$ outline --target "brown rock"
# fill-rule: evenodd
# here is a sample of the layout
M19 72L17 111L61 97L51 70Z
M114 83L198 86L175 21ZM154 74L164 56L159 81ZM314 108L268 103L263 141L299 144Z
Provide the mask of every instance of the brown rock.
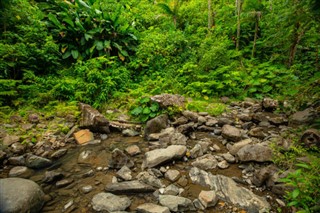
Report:
M100 112L89 105L82 103L79 104L79 105L82 112L80 123L80 127L83 128L87 128L95 132L108 133L110 132L109 127L109 122Z
M307 147L310 148L315 146L319 148L320 148L320 132L316 129L307 129L303 134L301 138L301 142Z
M86 129L82 130L81 130L75 133L74 132L74 137L77 143L81 145L84 144L88 143L89 142L94 140L94 138L93 134L90 130Z
M241 131L237 128L227 124L223 126L222 131L222 136L225 138L236 142L237 140L238 142L241 138Z

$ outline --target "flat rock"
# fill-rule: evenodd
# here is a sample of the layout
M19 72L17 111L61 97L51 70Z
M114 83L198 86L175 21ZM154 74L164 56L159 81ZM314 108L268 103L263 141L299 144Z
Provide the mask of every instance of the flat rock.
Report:
M3 139L3 145L5 146L9 146L13 144L14 143L19 142L20 138L19 136L11 135L6 135Z
M172 182L173 182L179 179L180 177L180 172L178 170L174 170L170 169L165 173L165 178L171 181Z
M80 103L79 105L82 113L81 116L80 124L80 128L85 128L89 129L94 132L107 133L109 133L110 132L109 127L109 122L100 112L89 105L88 104Z
M185 110L187 111L183 111L182 113L184 117L185 117L190 121L197 123L198 121L198 117L200 116L196 113L191 111Z
M204 208L211 207L216 205L218 201L218 198L215 192L216 191L206 191L202 190L199 195L198 198Z
M222 127L222 136L225 138L235 142L239 141L241 138L241 133L240 129L237 128L233 126L227 124Z
M9 177L14 177L29 178L34 172L33 170L28 168L29 167L21 166L15 166L17 167L13 167L9 172Z
M102 192L102 193L97 194L92 198L91 202L92 206L95 211L105 211L110 212L123 211L131 205L131 200L127 197L121 197L110 193L106 193Z
M151 203L146 203L139 205L136 210L138 211L136 212L143 213L170 213L170 211L168 207L166 207L158 205Z
M68 150L64 148L62 149L60 149L51 154L50 158L58 159L59 158L66 154Z
M225 176L219 175L214 175L210 173L206 172L195 167L193 167L190 171L189 175L193 183L198 184L205 187L208 187L215 192L218 198L219 199L229 203L233 205L237 205L245 209L249 212L267 212L270 208L270 204L266 200L266 199L255 194L249 190L243 187L238 186L231 178Z
M111 192L117 194L124 194L139 193L143 193L154 192L155 190L156 189L149 185L148 185L136 180L132 181L126 181L117 183L113 183L106 186L105 189L107 192Z
M178 196L168 195L159 195L159 203L164 206L168 207L171 210L169 211L177 212L181 212L194 211L195 209L195 208L191 200L190 199Z
M141 152L140 148L136 145L130 145L132 146L128 146L125 150L130 156L134 156L140 154Z
M299 111L295 113L291 116L289 124L293 125L310 124L316 117L316 111L312 108L308 108L302 111Z
M237 153L237 155L240 161L245 162L252 161L261 162L272 161L272 150L268 146L259 144L253 144L251 145L247 145L241 148Z
M192 162L191 165L199 168L205 170L213 169L217 167L218 163L218 162L214 156L210 154L206 154L208 155L205 155L196 159L196 161Z
M44 203L43 197L44 195L39 185L32 181L27 179L17 178L5 178L0 180L0 206L1 212L16 213L36 213L40 211Z
M185 156L187 149L185 146L179 145L171 145L164 149L158 149L150 151L145 153L145 159L144 166L149 168L154 167L159 165L176 159L180 159Z
M45 158L30 154L28 154L26 158L26 166L30 168L37 169L39 169L47 167L51 165L52 165L52 161L46 158Z
M159 103L161 105L159 106L165 107L165 108L170 106L181 107L183 108L185 104L185 98L183 96L176 94L159 94L161 95L156 95L151 97L151 101L152 100Z
M142 182L148 185L158 188L164 187L165 186L160 179L158 179L156 175L152 172L148 171L143 171L138 174L136 178L141 182Z
M77 143L81 145L87 144L88 143L92 141L94 141L94 137L92 132L88 129L84 129L74 133L74 137Z
M164 114L162 115L160 115L150 120L146 123L145 132L144 131L145 138L147 138L148 140L149 135L153 133L159 133L168 126L168 116Z
M131 129L126 129L122 131L122 135L124 136L131 137L138 136L140 133L135 130Z
M131 168L134 166L134 162L122 151L117 148L112 151L112 158L110 159L109 166L111 168L120 169L124 166Z
M239 150L243 147L247 145L252 143L252 139L246 139L242 140L232 145L226 147L229 149L230 154L235 155L236 155Z
M132 178L131 171L127 166L123 166L116 174L118 177L126 181L130 181Z

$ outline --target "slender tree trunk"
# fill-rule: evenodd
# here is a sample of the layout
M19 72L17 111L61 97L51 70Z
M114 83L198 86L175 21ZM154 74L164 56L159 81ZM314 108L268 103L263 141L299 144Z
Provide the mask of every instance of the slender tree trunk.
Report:
M208 29L210 30L212 28L213 24L213 20L212 7L212 0L208 0Z
M240 23L241 25L240 21L241 9L241 0L236 0L237 16L237 31L236 46L236 50L239 50L240 32L241 28Z
M255 17L256 17L255 20L256 18L255 23L255 31L253 44L252 53L252 58L256 57L255 56L256 48L256 43L258 34L259 26L260 12L256 12Z
M299 31L300 27L301 27L299 22L297 22L295 26L294 39L290 48L290 53L289 57L288 66L291 67L293 65L295 56L296 55L297 47L299 44L304 34L304 31L303 31L299 33Z

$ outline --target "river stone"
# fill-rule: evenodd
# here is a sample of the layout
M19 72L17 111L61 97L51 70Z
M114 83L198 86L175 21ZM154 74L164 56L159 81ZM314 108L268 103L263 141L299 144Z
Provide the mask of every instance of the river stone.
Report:
M0 162L4 160L5 159L7 155L6 152L5 152L1 150L0 151Z
M162 194L167 195L178 195L180 191L180 189L176 186L173 184L171 184L165 188Z
M159 103L160 105L161 106L166 108L170 106L181 107L183 108L185 104L185 98L183 96L176 94L159 94L161 95L156 95L151 97L151 100Z
M134 166L134 162L122 151L119 149L117 148L112 151L112 158L110 159L109 166L111 168L117 169L121 169L122 167L126 165L127 167L132 168Z
M146 123L146 126L144 132L145 138L148 139L150 134L155 133L159 133L168 126L168 116L166 114L162 114L150 120Z
M116 183L112 183L108 185L105 187L105 191L110 192L117 194L124 194L139 193L143 193L154 192L155 190L156 189L149 185L148 185L136 180L132 181L127 181Z
M81 187L81 191L86 194L92 191L93 189L94 188L90 185L86 185L86 186Z
M307 124L311 123L317 116L316 115L316 111L312 108L308 108L302 111L299 111L295 113L291 116L289 124L290 123L292 125L296 125Z
M66 186L70 184L74 181L73 179L69 178L70 179L65 179L58 181L57 181L55 185L57 186L55 187L61 188Z
M227 161L225 160L224 160L220 162L216 165L221 169L225 169L229 167L229 165Z
M168 207L171 211L175 212L179 212L194 211L195 209L195 208L191 200L190 199L178 196L168 195L159 195L159 203L164 206Z
M13 144L14 143L19 142L20 138L19 136L11 135L6 135L3 139L3 145L5 146L9 146Z
M234 156L228 152L229 153L225 153L221 155L228 163L234 163L236 160Z
M54 181L61 180L59 179L63 178L64 175L60 172L54 171L46 171L43 179L43 182L48 183L50 183Z
M123 166L116 174L116 176L126 181L130 181L132 178L131 171L127 166Z
M266 200L266 199L255 194L249 190L243 187L238 186L231 178L221 175L214 175L210 173L206 172L195 167L193 167L189 173L191 179L193 183L198 184L205 187L209 187L211 190L215 191L218 198L219 199L232 204L237 205L245 209L249 212L257 213L260 212L267 212L270 208L270 204Z
M252 179L252 183L257 186L259 187L263 185L268 179L272 179L271 178L275 173L279 171L279 169L274 165L269 165L269 166L261 168L261 169L255 171ZM270 185L272 185L271 183Z
M95 152L91 150L85 150L81 152L78 157L77 162L79 164L93 164L96 160L97 156Z
M141 153L141 152L140 148L136 145L132 145L128 147L124 150L131 156L134 156Z
M195 127L195 123L193 122L189 122L189 123L181 125L176 128L176 131L181 133L183 134L187 134L194 131Z
M210 154L206 154L208 155L205 155L196 159L196 161L192 162L191 165L197 167L201 169L207 170L216 168L218 164L218 162L214 156Z
M52 158L57 159L61 157L67 153L68 149L62 148L64 149L60 149L51 154L50 158Z
M77 143L81 145L87 144L88 143L92 141L94 141L94 137L92 132L88 129L84 129L79 131L78 131L74 133L74 137Z
M138 174L136 178L141 182L142 182L148 185L158 188L160 188L166 186L160 181L162 180L158 179L154 173L155 172L151 172L143 171Z
M13 167L9 172L9 177L16 177L27 178L31 177L34 172L33 170L28 168L29 167L21 166L15 166L17 167Z
M26 147L24 147L26 146L18 142L16 142L12 144L11 147L11 151L16 154L20 154L24 153Z
M245 162L252 161L261 162L272 161L272 149L267 146L262 145L258 144L255 144L251 145L247 145L241 148L237 153L237 155L240 161Z
M301 137L300 141L308 148L314 147L315 146L319 148L320 148L320 131L319 131L316 129L309 129L305 131Z
M131 137L138 136L140 133L132 129L126 129L122 131L122 135L124 136Z
M245 139L243 140L242 140L232 145L229 145L228 143L227 147L230 153L230 154L235 155L236 155L239 150L243 147L247 145L252 143L252 139Z
M279 104L278 100L276 100L269 98L264 98L262 101L262 105L263 109L265 109L267 111L272 111L276 110L279 105Z
M199 117L197 113L190 111L187 110L182 112L183 116L187 118L189 120L196 123L198 122L198 117Z
M32 181L27 179L17 178L5 178L0 180L0 211L7 213L36 213L40 211L44 203L43 197L44 195L39 185Z
M263 139L267 136L267 132L266 134L267 129L263 127L254 127L256 128L252 128L248 133L249 136L258 138Z
M170 211L168 207L166 207L158 205L151 203L146 203L139 205L136 209L138 213L170 213Z
M52 161L46 158L45 158L30 154L28 154L26 158L26 166L30 168L36 169L40 169L52 165Z
M218 198L215 192L216 191L206 191L202 190L199 195L198 198L201 203L204 207L204 208L211 207L215 206L217 204L218 200Z
M97 110L91 107L90 105L81 103L79 104L82 114L81 113L80 127L83 128L87 128L94 132L107 133L109 133L110 132L109 127L109 121Z
M205 124L207 126L212 127L216 125L217 123L218 125L218 120L214 118L210 117L212 118L209 118Z
M174 170L170 169L165 173L165 178L171 181L172 182L173 182L179 179L180 177L180 172L178 170Z
M188 123L188 119L186 117L182 116L176 119L175 120L175 121L171 123L171 124L176 126L181 125Z
M20 156L16 156L8 158L8 160L9 164L14 165L21 166L25 166L26 164L26 160L24 156L22 155Z
M241 138L241 131L237 128L227 124L222 127L222 136L225 138L235 142L240 140Z
M171 136L169 140L170 140L170 144L173 145L186 145L187 143L188 138L184 135L182 133L176 132L177 133L173 133Z
M187 149L185 146L179 145L171 145L164 149L158 149L150 151L145 153L145 157L144 166L149 168L154 167L172 160L179 159L180 159L185 156Z
M129 207L131 204L131 202L129 198L127 197L121 197L110 193L106 193L102 192L103 193L96 194L92 199L91 203L94 210L100 212L106 211L109 212L122 211Z

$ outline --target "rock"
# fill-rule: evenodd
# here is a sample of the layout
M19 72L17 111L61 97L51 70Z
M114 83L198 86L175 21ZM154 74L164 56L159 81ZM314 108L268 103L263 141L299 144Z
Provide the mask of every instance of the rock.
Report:
M180 191L180 189L176 186L173 184L171 184L165 188L162 194L169 195L178 195Z
M173 127L169 127L169 128L164 129L159 133L155 133L149 134L149 140L154 141L160 140L158 139L164 140L164 138L169 138L168 141L170 141L170 139L175 132L175 129Z
M261 186L277 172L278 170L274 165L270 165L268 166L263 168L255 171L252 179L252 183L257 186L259 187Z
M218 120L214 118L209 118L207 122L204 124L207 126L212 127L218 124Z
M128 147L124 150L131 156L134 156L139 154L141 153L140 148L136 145L132 145Z
M63 178L64 175L60 172L54 171L47 171L46 170L45 175L43 179L43 182L48 183L50 183L54 181L61 180L59 179Z
M199 116L198 119L198 124L201 125L202 125L207 122L207 119L205 117L201 116Z
M62 149L60 149L51 154L50 158L57 159L61 158L62 156L66 154L68 150L64 148Z
M164 206L168 207L171 210L169 211L178 212L194 211L195 209L195 208L191 200L188 199L183 197L170 195L159 195L159 203Z
M245 209L249 212L267 212L270 208L270 204L263 198L255 194L249 190L243 187L238 186L231 178L220 175L212 175L212 174L199 169L194 166L190 171L189 175L193 183L198 184L205 187L208 187L215 192L218 198L219 199L225 202L231 203L233 205L237 205Z
M81 152L78 157L77 162L79 164L94 164L96 161L97 156L95 152L91 150L85 150Z
M186 117L182 116L178 118L173 122L171 124L175 126L186 124L188 123L188 119Z
M1 162L5 159L7 155L6 152L5 152L1 150L0 151L0 162Z
M81 187L81 191L86 194L92 191L93 189L94 188L90 185L86 185L86 186Z
M136 209L138 213L170 213L170 211L168 207L166 207L158 205L151 203L146 203L139 205Z
M196 209L205 210L205 208L202 204L199 199L194 199L193 201L193 205L194 205Z
M145 153L145 157L144 166L147 167L151 168L159 165L176 159L180 159L185 156L187 149L185 146L179 145L171 145L164 149L158 149L150 151Z
M269 122L275 125L286 125L288 123L288 119L283 115L282 115L273 114L269 116L268 119Z
M172 182L174 182L180 178L180 172L178 170L174 170L170 169L165 173L165 178L171 181Z
M307 148L316 147L320 148L320 132L316 129L307 129L303 134L300 140Z
M170 140L170 144L173 145L186 145L187 143L188 138L184 135L182 133L176 132L177 133L173 133L171 136L169 140Z
M233 121L228 118L222 117L218 119L218 126L222 127L222 126L226 125L230 125L233 124Z
M28 117L28 121L31 123L36 124L40 122L40 119L38 114L32 113L34 114L30 114Z
M203 125L202 126L198 126L197 128L199 131L208 132L213 132L215 129L215 127L211 127Z
M117 148L112 151L112 158L110 159L109 166L111 168L120 169L124 166L126 166L130 168L134 166L134 164L132 160L120 150Z
M222 127L222 135L223 137L232 141L238 142L241 138L241 131L237 128L227 124Z
M263 139L267 136L267 133L265 131L267 130L263 127L257 127L252 129L248 132L248 134L249 136L258 138Z
M30 168L37 169L39 169L47 167L52 165L52 161L46 158L45 158L30 154L28 154L26 158L26 166Z
M116 173L117 177L118 177L126 181L130 181L132 179L131 170L126 166L124 166Z
M268 118L267 117L269 114L265 112L256 112L258 113L254 113L253 116L253 121L257 123L262 122L268 121ZM272 114L271 112L270 114Z
M9 172L9 177L15 177L28 178L32 176L34 172L34 171L24 166L15 166L17 167L13 167Z
M235 155L236 155L239 150L243 147L247 145L252 143L252 139L244 139L246 140L242 140L236 143L235 144L228 147L230 154Z
M55 185L56 185L56 187L60 188L70 185L74 180L70 178L66 179L65 179L58 181L57 181Z
M109 121L97 110L86 104L80 103L79 105L82 113L81 116L80 124L80 128L87 128L94 132L107 133L109 133L110 132L109 127Z
M91 202L92 206L95 211L105 211L109 212L122 211L129 207L131 204L131 202L129 198L127 197L122 197L114 195L110 193L106 193L102 192L102 193L97 194L92 198Z
M241 120L245 122L248 122L252 120L252 115L248 113L240 113L242 114L238 114L237 117Z
M138 136L140 133L132 129L126 129L122 131L122 135L124 136L131 137Z
M166 108L170 106L179 107L180 107L184 108L185 104L185 98L183 96L176 94L159 94L161 95L156 95L151 97L151 100L159 103L160 105L161 106Z
M200 144L196 144L190 151L190 157L192 158L196 158L204 155L204 153Z
M208 155L205 155L196 159L196 161L192 162L191 165L199 168L205 170L213 169L217 167L218 163L218 162L215 157L210 154L206 154Z
M107 192L111 192L117 194L124 194L139 193L143 193L154 192L155 190L156 189L151 186L140 182L140 181L135 180L133 181L128 181L116 183L113 183L106 186L105 189Z
M77 143L81 145L87 144L88 143L92 141L94 141L94 137L92 132L88 129L83 129L85 130L81 130L75 133L74 132L74 137Z
M225 153L221 155L228 163L234 163L236 161L235 157L228 152L229 153Z
M21 166L25 166L26 164L26 160L24 156L22 154L21 156L11 157L8 159L9 164L14 165Z
M310 124L317 116L317 115L316 111L312 108L308 108L302 111L299 111L293 114L290 119L289 124L291 125L295 125Z
M276 100L269 98L264 98L262 101L262 105L263 109L265 109L267 111L273 111L277 109L279 105L279 102Z
M153 172L152 173L145 171L141 172L137 175L137 178L139 181L151 186L158 188L164 187L165 186L161 181L161 180L157 178Z
M5 146L9 146L13 144L14 143L19 142L20 138L19 136L11 135L6 135L3 139L3 145Z
M43 199L44 195L39 185L34 182L30 180L19 178L5 178L0 180L0 206L1 212L12 213L36 213L40 211L44 203Z
M206 191L202 190L199 195L198 198L201 203L204 207L205 208L212 207L216 205L218 201L218 198L215 192L216 191Z
M183 111L182 113L184 117L185 117L190 121L197 123L198 121L198 117L199 117L197 113L190 111Z
M160 115L150 120L146 123L146 126L144 132L145 138L148 139L150 134L155 133L160 133L162 129L165 129L168 125L168 116L164 114L162 115Z
M224 160L220 162L216 165L221 169L225 169L229 167L229 165L227 161L225 160Z
M22 144L18 142L16 142L12 144L11 147L12 152L16 154L20 154L24 153L26 147Z
M178 126L176 129L176 131L182 133L182 134L186 134L194 131L195 127L195 123L193 122L188 123L183 125Z
M264 146L259 144L255 144L251 145L247 145L241 148L237 153L237 155L240 161L245 162L252 161L261 162L272 161L272 150L268 146Z

